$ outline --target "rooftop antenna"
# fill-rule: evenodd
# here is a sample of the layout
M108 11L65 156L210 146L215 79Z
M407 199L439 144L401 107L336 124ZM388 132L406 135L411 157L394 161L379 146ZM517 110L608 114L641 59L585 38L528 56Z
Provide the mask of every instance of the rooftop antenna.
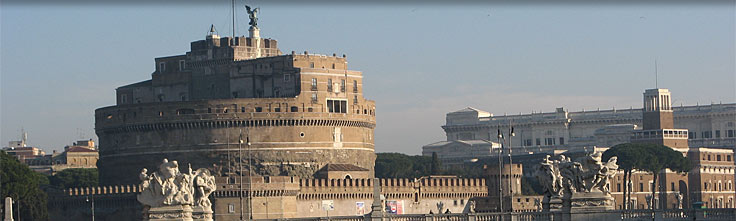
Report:
M232 19L232 35L233 39L235 38L236 34L235 30L236 24L235 25L236 20L235 15L236 17L235 10L235 0L233 0L231 1Z
M655 57L655 88L658 88L658 69L657 60Z

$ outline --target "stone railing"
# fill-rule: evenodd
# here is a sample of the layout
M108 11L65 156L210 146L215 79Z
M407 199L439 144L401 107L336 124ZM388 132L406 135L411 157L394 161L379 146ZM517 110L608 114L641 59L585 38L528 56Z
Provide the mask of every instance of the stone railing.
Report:
M449 214L385 214L381 217L373 217L369 214L362 216L321 217L284 219L277 220L304 221L337 220L342 221L374 221L378 220L385 221L487 221L510 220L525 221L548 220L563 220L570 219L562 214L551 212L527 212L519 213L515 212L511 213L489 213ZM674 209L668 210L631 210L627 211L617 210L608 211L601 213L602 217L610 217L609 214L619 214L622 220L642 221L649 220L663 221L666 220L736 220L736 208L728 209L708 209L686 210L678 210Z
M105 186L89 187L69 188L63 190L63 195L70 196L75 196L98 195L118 194L135 193L139 193L140 189L138 185L118 185L114 186Z

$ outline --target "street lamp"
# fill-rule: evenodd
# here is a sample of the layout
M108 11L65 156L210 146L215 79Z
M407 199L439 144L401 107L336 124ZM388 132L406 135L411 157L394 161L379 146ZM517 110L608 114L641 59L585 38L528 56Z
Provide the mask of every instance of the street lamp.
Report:
M92 197L91 201L89 196L86 197L86 202L91 202L91 207L92 221L96 220L95 219L95 215L94 202L94 198Z
M509 163L509 189L510 197L512 200L513 202L513 196L512 179L513 175L512 168L513 170L512 155L512 140L515 135L513 126L510 127L509 136L509 145L508 149Z
M243 212L243 187L242 166L242 146L243 142L242 135L242 129L240 129L239 132L240 133L239 138L238 152L239 158L238 156L239 176L239 193L240 215L240 220L242 221L244 216Z

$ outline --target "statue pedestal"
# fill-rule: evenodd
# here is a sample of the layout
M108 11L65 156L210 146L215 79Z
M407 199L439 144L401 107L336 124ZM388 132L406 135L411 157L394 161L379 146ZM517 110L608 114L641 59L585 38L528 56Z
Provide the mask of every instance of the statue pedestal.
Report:
M195 221L213 221L213 211L208 207L195 206L193 209L192 214L192 219Z
M591 192L587 193L576 193L563 197L545 197L543 203L543 207L545 211L555 212L556 220L570 220L574 221L579 220L594 220L599 221L620 220L620 213L614 212L614 199L610 195L600 192Z
M590 192L588 193L574 193L569 199L569 206L567 209L570 215L570 220L594 220L598 221L619 220L621 219L620 213L612 212L615 210L613 197L608 194L600 192Z
M153 208L145 208L143 213L145 221L193 221L192 216L192 210L191 206L187 205L178 205L176 206L165 206Z
M589 192L587 193L573 193L569 200L569 206L571 212L580 212L578 213L594 212L610 210L614 210L614 198L607 194L600 192Z

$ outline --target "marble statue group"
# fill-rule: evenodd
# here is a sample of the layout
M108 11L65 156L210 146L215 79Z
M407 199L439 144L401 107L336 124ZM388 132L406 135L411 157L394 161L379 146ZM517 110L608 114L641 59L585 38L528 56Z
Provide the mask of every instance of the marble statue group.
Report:
M164 158L157 171L149 174L147 169L144 167L139 175L141 182L141 191L137 198L138 201L142 203L147 211L153 211L158 208L169 208L179 206L179 208L194 208L196 213L197 210L208 212L211 214L211 208L212 204L209 198L210 194L214 192L216 188L215 179L209 170L203 168L193 171L190 164L187 169L183 174L179 169L178 161L169 161ZM184 212L165 212L151 215L147 218L165 217L170 218L185 218L193 216L186 213L187 209L183 209Z
M546 196L556 197L560 197L580 192L584 193L593 192L601 192L605 194L610 194L608 182L616 173L618 169L617 160L616 156L612 157L605 163L601 161L601 153L599 152L582 157L575 162L561 154L558 160L552 160L548 154L537 167L536 176L544 189Z

